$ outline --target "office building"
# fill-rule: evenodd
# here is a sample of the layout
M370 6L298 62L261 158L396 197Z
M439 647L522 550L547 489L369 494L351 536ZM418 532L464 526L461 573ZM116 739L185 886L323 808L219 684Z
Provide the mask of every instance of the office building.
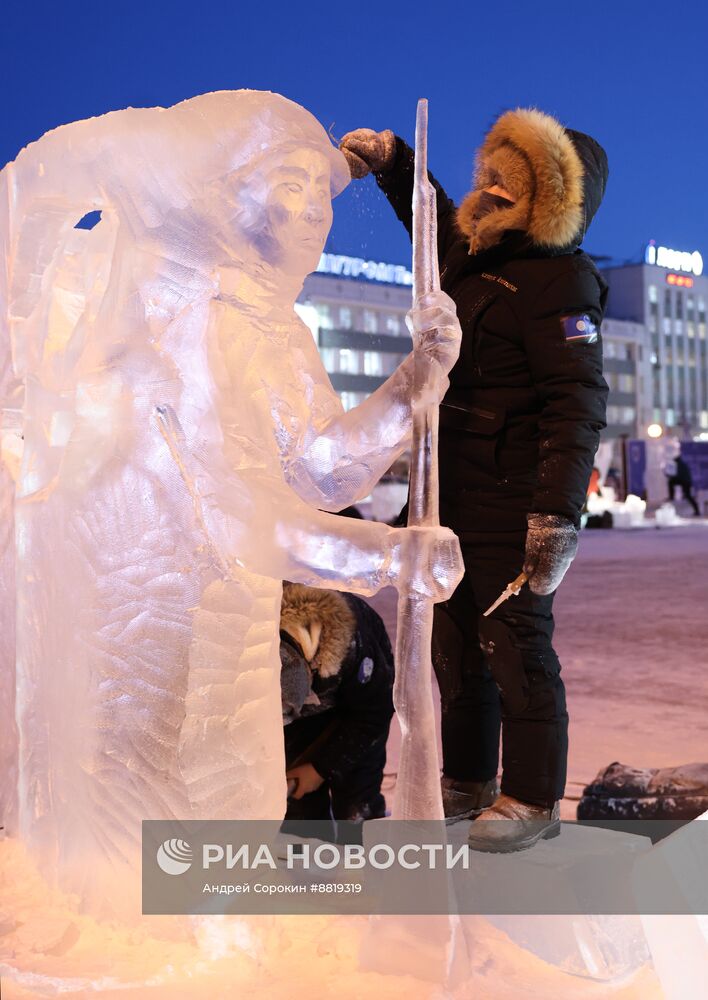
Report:
M659 424L663 430L689 440L708 432L708 358L706 338L706 302L708 298L708 276L704 275L701 254L675 251L650 242L643 262L602 269L610 288L606 315L611 319L639 325L644 328L644 343L639 345L637 370L639 407L637 436L644 437L649 423Z
M708 276L703 275L700 253L681 253L650 243L643 262L602 269L610 287L606 316L602 328L604 347L604 373L610 389L604 441L646 437L648 425L659 423L666 432L688 439L708 432L708 365L706 335L706 302L708 298ZM329 375L347 410L356 405L378 388L412 349L404 317L411 304L412 273L399 265L325 252L317 272L307 278L296 308L312 331Z
M405 316L411 305L412 273L402 266L334 254L324 253L317 271L307 277L296 308L313 333L327 372L346 409L356 406L380 386L413 348L405 322Z

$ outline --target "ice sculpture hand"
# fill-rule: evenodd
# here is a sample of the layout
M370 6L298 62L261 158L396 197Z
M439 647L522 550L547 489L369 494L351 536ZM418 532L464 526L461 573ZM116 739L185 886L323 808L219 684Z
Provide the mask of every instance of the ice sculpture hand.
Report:
M339 147L348 162L352 178L360 179L366 176L369 172L384 173L393 166L396 150L396 142L394 133L389 130L378 132L364 128L352 131L346 134L341 141Z
M537 513L527 514L528 529L523 570L529 578L529 587L536 594L547 595L555 591L562 581L577 551L577 531L571 521L560 515Z
M400 593L414 592L438 602L446 600L452 595L464 574L464 566L458 538L449 528L441 527L412 527L392 529L393 550L388 574L390 584L396 587Z
M415 353L424 355L431 364L428 384L437 383L439 388L438 398L442 397L448 386L446 377L457 361L459 354L462 334L454 302L445 292L437 291L419 298L406 316L406 322L412 336Z

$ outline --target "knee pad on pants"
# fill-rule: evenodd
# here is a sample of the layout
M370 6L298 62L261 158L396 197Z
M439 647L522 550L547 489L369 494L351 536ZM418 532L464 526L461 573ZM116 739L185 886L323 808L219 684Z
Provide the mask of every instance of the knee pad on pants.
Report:
M500 692L505 711L513 715L521 713L526 709L529 703L529 687L521 652L515 643L511 629L501 621L480 616L478 630L481 648L486 658L493 678Z

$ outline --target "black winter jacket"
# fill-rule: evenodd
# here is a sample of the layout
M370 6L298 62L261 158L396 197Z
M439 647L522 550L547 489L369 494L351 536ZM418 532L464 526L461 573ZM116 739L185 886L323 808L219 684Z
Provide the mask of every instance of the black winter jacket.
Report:
M341 781L374 751L384 753L394 709L393 703L394 663L390 641L382 619L364 600L354 595L285 584L281 617L281 660L283 668L295 666L294 657L304 663L302 648L293 636L293 624L317 621L322 627L319 649L312 663L311 689L316 697L303 705L299 718L285 726L285 743L288 766L304 752L307 759L324 779ZM307 752L308 719L317 716L334 723L326 739L312 752Z
M578 245L601 199L606 179L606 158L593 139L569 131L585 170L583 219L579 233L562 247L539 246L523 231L504 231L496 243L471 254L457 208L430 174L437 191L438 245L442 289L454 299L463 333L460 357L450 375L450 387L441 405L439 449L441 522L458 531L525 529L527 512L547 512L565 516L578 524L605 415L607 386L602 376L601 322L608 289L593 263ZM400 219L411 234L414 154L399 138L394 168L375 177ZM557 221L558 216L550 206L548 214Z

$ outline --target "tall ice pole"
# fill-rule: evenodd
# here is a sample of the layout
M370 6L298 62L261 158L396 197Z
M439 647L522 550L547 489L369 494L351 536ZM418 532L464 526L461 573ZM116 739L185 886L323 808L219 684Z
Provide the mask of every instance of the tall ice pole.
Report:
M433 602L415 591L399 592L398 605L394 702L402 733L400 760L392 813L393 819L443 819L440 783L440 768L433 703L431 650L433 618ZM428 380L427 358L415 343L412 409L413 421L408 522L408 528L439 526L437 441L438 435L438 406L426 398L425 387ZM427 137L428 101L422 98L417 104L415 151L415 180L413 200L413 298L416 305L423 296L440 289L437 249L436 193L427 175ZM411 576L423 571L423 566L411 567Z

